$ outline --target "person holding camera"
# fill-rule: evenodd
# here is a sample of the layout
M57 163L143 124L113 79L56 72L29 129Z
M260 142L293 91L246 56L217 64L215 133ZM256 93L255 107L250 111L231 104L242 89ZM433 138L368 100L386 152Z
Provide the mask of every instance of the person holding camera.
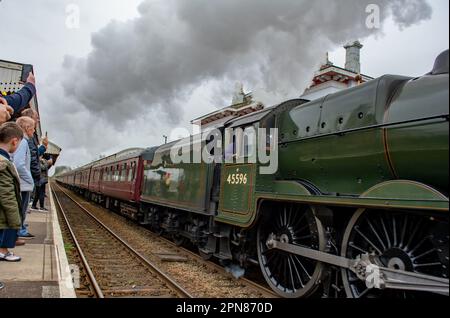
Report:
M22 89L15 93L11 95L4 96L3 99L4 99L3 104L9 105L13 110L13 114L11 116L15 115L18 117L22 110L27 107L32 99L36 93L36 86L35 88L36 83L34 75L30 72L24 85Z
M41 177L40 158L45 152L48 145L48 138L43 138L43 145L39 145L38 137L36 133L32 137L28 139L28 143L31 155L31 163L30 167L35 186L35 190L33 192L33 200L37 196L39 196L38 188L40 181ZM28 117L34 120L35 124L35 130L36 130L40 120L39 115L34 109L28 108L21 112L22 117Z
M14 117L16 118L20 116L21 111L23 111L29 104L34 95L36 94L35 79L34 75L30 72L25 83L23 88L17 92L11 95L4 96L0 96L0 125L10 120Z
M22 226L19 232L19 238L28 239L34 238L34 235L29 233L25 223L28 207L30 200L30 196L34 188L34 181L31 172L31 152L28 144L28 140L33 137L35 130L35 124L34 120L28 117L20 117L16 122L22 130L24 134L24 136L18 148L12 156L13 161L17 169L19 175L22 200L21 218L22 222Z
M10 120L12 115L14 114L14 112L13 108L9 106L7 100L2 97L0 97L0 125Z

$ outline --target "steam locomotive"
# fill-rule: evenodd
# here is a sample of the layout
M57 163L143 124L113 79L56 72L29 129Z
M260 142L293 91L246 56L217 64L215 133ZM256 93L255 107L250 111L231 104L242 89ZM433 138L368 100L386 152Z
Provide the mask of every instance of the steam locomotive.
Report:
M412 297L449 294L449 166L449 52L445 51L437 58L433 71L419 78L387 75L359 86L312 101L297 99L224 123L221 131L231 128L278 128L277 140L279 167L275 174L260 174L262 164L244 160L249 155L239 147L233 146L233 161L224 163L174 163L170 155L175 143L147 149L131 149L59 176L57 181L107 208L123 214L158 233L170 236L178 244L193 243L204 258L217 258L225 265L232 263L248 270L258 266L269 286L282 297L293 298L321 295L325 297ZM230 142L240 144L239 135Z

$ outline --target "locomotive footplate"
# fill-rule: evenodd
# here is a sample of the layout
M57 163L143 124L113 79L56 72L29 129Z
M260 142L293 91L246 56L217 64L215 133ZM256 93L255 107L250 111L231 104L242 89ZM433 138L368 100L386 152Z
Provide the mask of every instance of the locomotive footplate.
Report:
M351 259L291 244L284 242L282 237L278 241L274 235L271 235L266 242L268 249L276 249L332 265L347 269L355 273L359 279L366 282L368 288L424 291L449 296L449 280L447 279L405 271L394 268L384 267L377 256L365 254L360 256L356 259Z

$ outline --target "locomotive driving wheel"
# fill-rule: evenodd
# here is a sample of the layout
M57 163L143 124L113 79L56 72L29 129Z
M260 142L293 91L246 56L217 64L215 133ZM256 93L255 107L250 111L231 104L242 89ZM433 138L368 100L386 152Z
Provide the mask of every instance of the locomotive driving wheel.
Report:
M373 255L382 266L393 269L435 276L441 278L448 278L449 246L448 217L386 211L365 210L363 209L356 212L350 221L344 236L341 255L353 260L362 255ZM384 297L407 298L425 296L424 292L410 291L405 291L389 289L384 290L367 288L365 281L360 280L352 271L342 268L342 275L347 297L352 298L373 298Z
M313 260L284 251L270 248L268 242L272 237L282 242L323 251L325 244L325 239L324 230L320 221L316 218L315 213L312 207L296 205L297 204L287 204L280 207L280 212L275 212L267 219L260 224L257 235L257 243L259 263L263 274L270 287L279 295L286 298L296 298L309 296L317 290L323 273L323 266L320 262Z

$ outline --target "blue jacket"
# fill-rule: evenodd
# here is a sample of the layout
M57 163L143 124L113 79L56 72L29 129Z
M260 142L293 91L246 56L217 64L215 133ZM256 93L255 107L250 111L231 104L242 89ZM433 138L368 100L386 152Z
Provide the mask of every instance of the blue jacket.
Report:
M35 185L39 185L39 184L41 177L41 172L39 158L39 154L37 138L35 136L32 138L28 138L28 143L31 155L31 172L34 182Z
M15 93L11 95L5 96L3 96L11 107L14 109L14 113L16 114L20 114L20 113L29 103L33 97L36 93L36 89L34 85L31 83L25 83L24 87L22 89Z
M18 148L14 154L12 154L12 159L16 167L17 171L19 175L20 183L20 188L21 192L32 192L34 188L34 183L30 168L31 164L31 154L28 143L27 138L23 138Z

